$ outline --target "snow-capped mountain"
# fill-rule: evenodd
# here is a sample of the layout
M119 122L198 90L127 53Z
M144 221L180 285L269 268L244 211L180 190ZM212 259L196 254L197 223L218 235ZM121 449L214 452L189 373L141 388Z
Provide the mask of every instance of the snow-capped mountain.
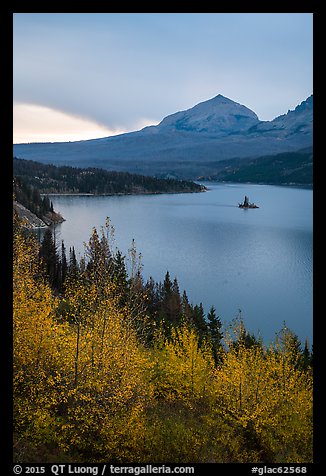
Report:
M219 95L209 100L200 103L188 110L175 113L164 118L157 127L157 131L169 131L167 130L207 133L210 133L220 137L233 133L244 131L257 124L259 120L256 114L245 106L237 103L219 94Z
M212 99L202 102L187 110L177 112L166 117L157 126L150 126L138 131L100 139L65 143L20 144L14 145L14 156L57 165L68 165L84 167L91 166L114 170L135 172L151 175L164 175L170 174L187 178L195 178L201 175L205 164L233 158L256 157L294 151L311 146L313 138L313 95L304 101L293 110L270 121L260 121L255 113L243 105L237 103L219 94Z

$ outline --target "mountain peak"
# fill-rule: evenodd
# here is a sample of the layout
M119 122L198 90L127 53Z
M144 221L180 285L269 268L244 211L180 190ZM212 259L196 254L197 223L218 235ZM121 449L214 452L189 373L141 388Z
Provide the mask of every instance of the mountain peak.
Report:
M218 94L218 95L212 98L211 100L216 100L230 102L234 102L234 101L226 97L221 94Z
M262 122L253 128L250 132L267 134L270 136L277 137L278 140L293 136L299 133L301 136L312 137L313 121L313 94L300 103L294 110L290 110L285 114L281 115L270 121Z
M207 133L217 135L227 135L231 133L236 133L249 128L259 122L257 115L247 107L233 101L220 94L210 99L200 103L191 108L165 117L157 127L161 130L164 129L178 131Z
M307 99L303 101L297 106L296 105L295 111L299 112L309 110L307 109L312 110L313 108L313 95L310 95Z

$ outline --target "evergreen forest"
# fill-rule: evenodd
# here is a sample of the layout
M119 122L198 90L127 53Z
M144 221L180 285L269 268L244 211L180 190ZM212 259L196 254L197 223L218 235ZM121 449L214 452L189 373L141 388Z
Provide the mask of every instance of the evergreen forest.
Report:
M207 168L210 171L200 179L207 180L227 182L250 183L272 184L279 185L299 185L307 187L312 187L313 183L313 151L311 146L294 152L286 152L273 155L241 159L237 158L206 164Z
M74 248L66 250L63 242L57 243L49 228L40 243L23 227L18 217L14 216L13 271L13 326L14 460L19 463L115 462L120 463L312 463L312 412L313 368L312 353L286 325L277 333L274 341L267 345L259 338L247 331L240 313L229 326L223 325L214 306L206 315L201 303L191 304L186 292L179 289L178 279L167 272L162 281L144 280L140 256L132 240L128 256L124 256L114 245L114 228L109 218L100 230L93 229L82 258L77 260Z
M41 194L58 193L104 194L110 195L121 194L140 194L173 193L200 192L206 188L191 181L178 180L170 178L163 179L124 172L109 171L97 168L79 168L67 166L57 166L49 164L43 164L35 161L15 158L13 160L13 168L14 176L18 178L26 184L34 189L38 189Z

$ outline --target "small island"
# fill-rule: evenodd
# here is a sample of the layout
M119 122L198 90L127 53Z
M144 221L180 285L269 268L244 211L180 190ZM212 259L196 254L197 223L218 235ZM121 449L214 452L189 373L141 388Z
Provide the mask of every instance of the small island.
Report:
M256 208L260 208L254 203L250 203L249 201L249 197L247 196L244 197L244 202L238 204L239 208L249 209Z

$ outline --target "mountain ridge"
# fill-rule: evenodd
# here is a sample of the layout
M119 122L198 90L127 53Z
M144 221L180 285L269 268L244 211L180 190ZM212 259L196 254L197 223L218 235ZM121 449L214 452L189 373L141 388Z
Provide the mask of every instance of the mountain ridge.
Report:
M277 117L271 121L260 121L254 111L219 94L188 109L171 114L163 118L158 125L148 126L140 130L114 136L75 142L14 144L14 155L18 157L58 165L69 165L83 167L93 166L113 170L162 176L174 175L178 178L189 178L194 179L201 175L201 162L270 155L285 152L292 152L312 145L313 113L313 94L300 103L295 109ZM194 164L185 176L175 173L175 164L180 165L185 162Z

